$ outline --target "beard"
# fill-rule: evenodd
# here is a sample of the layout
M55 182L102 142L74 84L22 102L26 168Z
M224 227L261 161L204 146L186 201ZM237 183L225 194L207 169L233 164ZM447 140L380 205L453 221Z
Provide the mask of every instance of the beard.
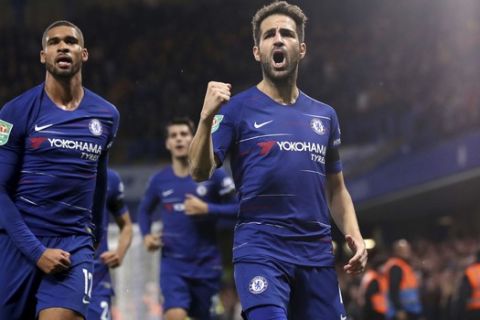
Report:
M54 76L55 78L68 79L72 78L75 75L81 70L82 66L82 62L81 61L76 63L72 63L71 67L66 69L63 69L58 67L54 64L47 62L45 64L47 72Z
M283 84L285 83L294 82L296 78L298 68L299 60L300 60L298 56L292 60L287 60L286 66L281 70L275 69L272 65L270 56L263 56L261 59L261 66L264 77L273 83Z

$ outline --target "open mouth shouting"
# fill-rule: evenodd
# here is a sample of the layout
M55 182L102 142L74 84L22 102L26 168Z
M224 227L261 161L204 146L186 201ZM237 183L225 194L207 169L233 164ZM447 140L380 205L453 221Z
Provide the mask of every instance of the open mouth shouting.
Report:
M284 51L279 49L277 49L273 51L272 60L272 64L275 69L283 69L286 67L287 63L286 55Z

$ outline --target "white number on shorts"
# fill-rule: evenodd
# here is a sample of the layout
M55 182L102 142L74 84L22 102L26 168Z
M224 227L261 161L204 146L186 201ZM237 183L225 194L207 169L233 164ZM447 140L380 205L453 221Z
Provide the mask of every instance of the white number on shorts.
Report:
M85 281L85 292L84 290L85 295L91 298L91 294L93 285L93 277L92 273L87 270L88 269L83 268L82 270L83 270Z
M102 312L100 320L108 320L110 319L109 314L109 305L107 301L101 301L100 306L102 308Z

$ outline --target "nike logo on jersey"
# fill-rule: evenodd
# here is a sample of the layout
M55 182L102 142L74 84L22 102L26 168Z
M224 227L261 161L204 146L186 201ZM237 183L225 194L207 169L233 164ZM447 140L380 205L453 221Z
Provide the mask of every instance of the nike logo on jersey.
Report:
M347 317L343 315L341 315L340 318L340 320L347 320Z
M172 194L173 194L174 190L172 189L168 189L170 190L163 191L162 194L163 197L166 197Z
M84 297L83 296L82 301L84 304L88 304L91 302L89 300Z
M272 122L273 122L273 120L269 120L271 121L268 121L260 123L254 122L254 127L257 129L262 127Z
M35 125L34 129L36 132L41 131L54 125L52 124L49 124L41 126Z

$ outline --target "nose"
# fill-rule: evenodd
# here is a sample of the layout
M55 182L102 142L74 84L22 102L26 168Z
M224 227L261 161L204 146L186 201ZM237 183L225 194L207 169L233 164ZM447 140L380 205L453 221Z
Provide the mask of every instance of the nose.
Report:
M274 44L277 45L283 45L283 38L280 32L278 31L280 30L277 30L274 37Z
M57 51L62 52L67 52L69 51L69 47L68 46L64 41L60 41L58 44Z

